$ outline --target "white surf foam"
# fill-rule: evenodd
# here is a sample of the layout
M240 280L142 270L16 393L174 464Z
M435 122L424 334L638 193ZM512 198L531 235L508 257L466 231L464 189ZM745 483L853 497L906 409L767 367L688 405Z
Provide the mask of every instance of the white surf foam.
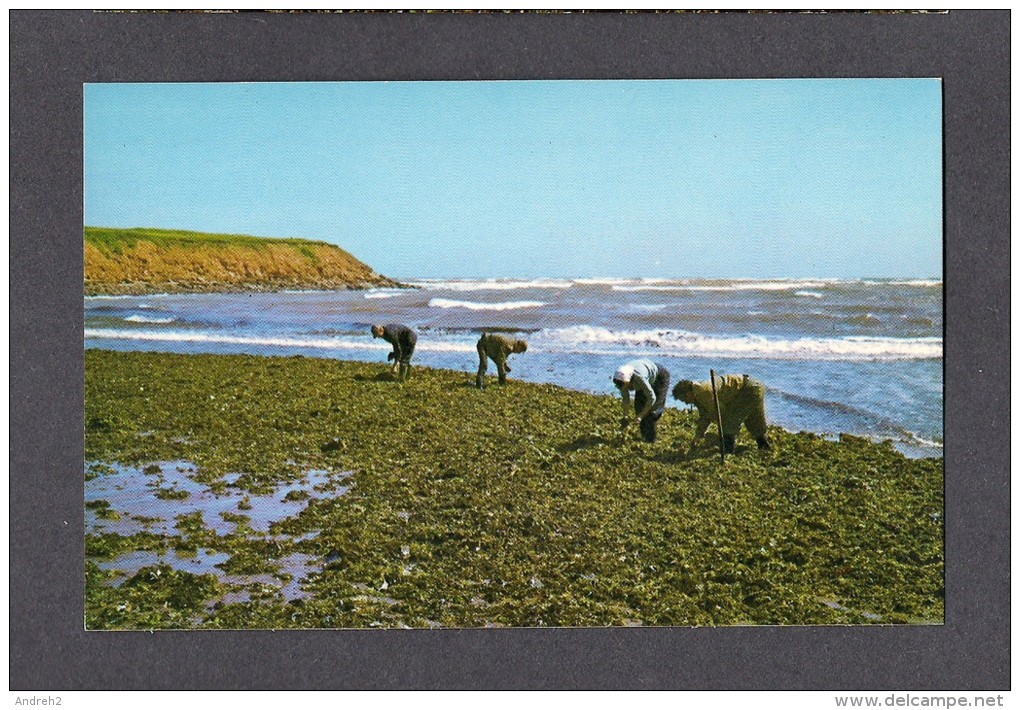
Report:
M172 317L154 317L138 315L131 315L124 318L125 321L140 323L157 324L164 324L173 322L176 319Z
M920 287L927 287L931 288L936 287L941 287L943 284L942 280L926 279L913 279L915 280L893 281L887 282L891 285L913 286Z
M889 286L908 286L928 288L942 287L943 283L942 279L915 279L893 280L881 280L865 279L858 282L866 285Z
M574 284L585 285L614 285L634 283L639 280L631 278L596 277L595 277L591 278L577 278L572 280Z
M828 283L820 280L814 281L742 281L728 283L670 283L665 280L644 280L638 285L613 285L612 290L624 292L633 291L685 291L708 292L761 291L790 291L811 288L824 288Z
M643 285L677 283L688 283L683 279L652 277L640 278L632 277L628 278L618 277L584 277L571 279L574 284L583 285Z
M411 285L427 290L445 290L462 292L477 291L492 291L530 289L566 289L571 287L572 283L567 280L550 279L516 280L491 279L483 280L466 280L424 280L407 282Z
M683 285L617 285L611 287L613 291L624 292L642 292L649 291L670 292L698 290L694 287ZM716 287L704 287L704 290L721 290Z
M110 294L88 295L84 296L85 302L100 302L110 300L126 300L144 298L165 298L182 295L181 294L161 293L149 293L142 296L135 294Z
M907 432L909 439L914 442L922 446L934 449L943 449L944 446L943 442L925 438L913 432Z
M479 311L483 310L500 311L542 307L548 304L544 302L538 301L517 301L493 303L461 301L441 298L434 298L429 301L428 306L433 307L446 309L453 308L461 308Z
M173 331L137 331L110 329L87 329L83 332L86 339L219 344L227 344L260 347L335 349L376 350L389 350L392 346L387 343L353 339L320 337L266 336L245 336L203 332ZM442 341L427 341L423 343L420 339L416 349L437 352L474 352L477 347L474 343Z
M649 351L676 356L734 357L764 359L817 360L908 360L941 358L942 354L942 338L899 338L865 337L778 339L755 335L733 336L714 336L678 330L613 331L604 327L575 326L566 328L544 330L536 337L543 349L610 354L640 351Z

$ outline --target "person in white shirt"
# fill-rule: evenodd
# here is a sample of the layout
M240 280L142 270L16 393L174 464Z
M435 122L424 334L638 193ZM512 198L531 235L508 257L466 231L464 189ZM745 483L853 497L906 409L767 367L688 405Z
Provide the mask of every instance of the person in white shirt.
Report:
M620 428L625 429L631 424L638 421L643 439L650 443L655 441L657 436L657 422L664 412L669 390L670 376L666 368L648 359L643 358L631 361L619 367L614 374L612 380L620 391L623 399L623 416ZM635 392L632 411L630 392Z

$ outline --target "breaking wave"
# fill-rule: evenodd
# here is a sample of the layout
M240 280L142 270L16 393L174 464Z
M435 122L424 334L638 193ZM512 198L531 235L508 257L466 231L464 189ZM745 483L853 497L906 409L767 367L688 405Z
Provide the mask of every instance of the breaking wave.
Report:
M757 335L727 336L708 335L679 330L614 331L603 327L574 326L565 328L543 330L535 340L543 349L570 352L594 352L606 354L621 354L638 349L652 350L666 355L801 360L905 360L936 359L942 357L942 339L937 337L923 338L862 337L781 339Z
M84 336L88 339L126 340L137 341L220 344L260 347L377 350L387 350L393 347L386 343L374 342L370 340L322 337L266 336L247 336L211 333L172 331L128 331L112 329L85 329ZM419 341L416 349L437 352L475 352L476 344L445 341Z
M624 292L645 292L649 291L670 292L681 292L686 291L699 290L698 288L684 285L623 285L615 284L611 286L613 291ZM705 290L718 287L704 287Z
M745 291L791 291L810 288L824 288L830 281L741 281L730 283L698 283L684 282L665 285L652 285L645 283L638 285L613 285L612 289L618 291L710 291L722 292Z
M612 285L633 283L636 279L628 278L613 278L609 277L601 278L577 278L572 280L574 284L583 285Z
M904 286L909 286L931 288L942 287L943 281L939 279L911 279L907 280L882 281L870 280L864 280L860 282L869 285Z
M552 279L517 280L503 280L499 279L481 280L431 280L409 281L409 285L428 290L442 290L466 292L471 291L491 291L529 289L566 289L571 287L572 282L568 280Z
M176 319L172 317L156 317L137 315L131 315L124 318L125 321L138 323L159 324L167 324L175 321Z
M548 304L544 302L538 301L517 301L494 303L461 301L441 298L434 298L429 301L428 305L431 307L447 309L450 308L461 308L479 311L483 310L500 311L542 307Z

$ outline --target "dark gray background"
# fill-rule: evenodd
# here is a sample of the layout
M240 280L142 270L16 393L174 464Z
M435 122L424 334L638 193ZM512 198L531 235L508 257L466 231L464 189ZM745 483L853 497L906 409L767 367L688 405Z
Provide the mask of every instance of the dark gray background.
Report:
M122 14L10 12L10 438L10 688L15 689L457 688L1000 689L1009 688L1009 12L953 12L948 15L441 14ZM786 77L944 77L945 119L946 624L942 627L825 627L668 629L87 633L83 631L83 441L82 86L83 82Z

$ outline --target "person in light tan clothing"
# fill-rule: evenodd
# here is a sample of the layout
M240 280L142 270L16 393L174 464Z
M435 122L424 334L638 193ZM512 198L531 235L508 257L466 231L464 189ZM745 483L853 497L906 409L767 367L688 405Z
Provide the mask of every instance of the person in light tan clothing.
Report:
M743 424L755 438L759 449L767 450L772 447L767 434L767 426L765 414L765 389L764 384L746 375L716 376L716 390L722 417L723 441L725 453L733 453L736 438ZM674 398L695 406L700 414L692 449L705 434L710 426L718 422L711 381L696 383L689 380L681 380L673 390Z
M500 334L483 333L476 345L479 358L479 366L476 379L476 386L480 389L484 389L484 383L488 360L492 359L496 364L499 384L506 384L506 374L512 370L507 361L510 354L515 353L524 353L527 349L527 344L524 340L511 338Z

